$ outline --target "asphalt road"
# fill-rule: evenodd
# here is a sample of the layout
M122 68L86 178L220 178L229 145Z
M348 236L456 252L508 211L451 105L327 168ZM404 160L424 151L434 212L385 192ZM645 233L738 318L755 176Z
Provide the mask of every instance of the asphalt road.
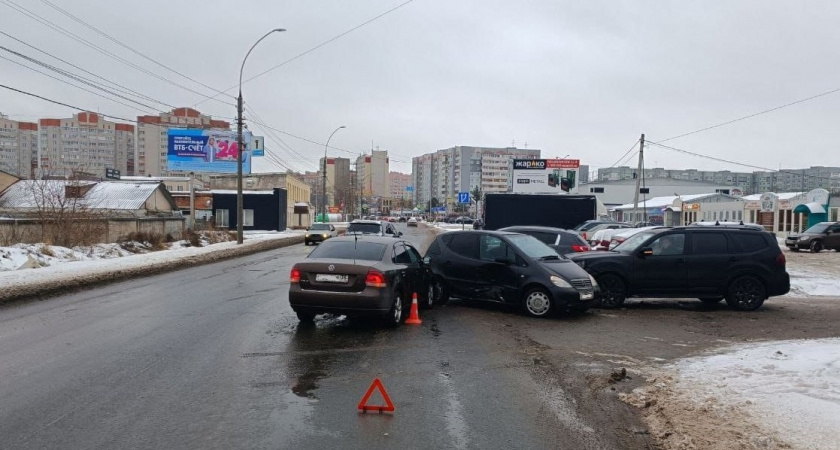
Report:
M370 323L331 318L319 319L314 327L300 327L287 302L289 268L312 249L301 245L39 301L20 302L0 308L0 442L3 449L64 448L290 448L452 448L459 449L528 448L649 448L653 445L634 409L617 400L617 392L629 390L641 380L625 380L613 385L607 382L613 369L675 359L715 345L758 339L837 336L840 316L834 300L770 300L756 313L739 313L693 301L631 301L626 309L597 311L550 320L530 319L504 307L459 301L422 313L423 325L386 330ZM381 378L397 409L393 414L359 414L355 407L375 377ZM406 230L406 238L424 250L432 236L424 227Z

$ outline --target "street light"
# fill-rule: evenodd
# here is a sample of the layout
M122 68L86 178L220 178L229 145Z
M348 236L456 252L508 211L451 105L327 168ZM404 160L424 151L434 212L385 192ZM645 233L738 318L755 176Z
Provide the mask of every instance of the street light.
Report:
M342 125L335 129L330 135L325 145L324 161L323 168L322 177L323 181L322 202L322 221L326 222L326 204L327 200L326 181L327 155L328 144L335 133L342 129L347 128Z
M269 35L275 32L283 32L287 30L281 28L277 28L268 32L255 42L246 54L240 69L239 84L239 92L237 100L237 142L238 146L237 155L237 244L243 244L243 183L242 162L244 149L243 134L243 100L241 88L242 82L242 78L245 62L252 51L259 43Z

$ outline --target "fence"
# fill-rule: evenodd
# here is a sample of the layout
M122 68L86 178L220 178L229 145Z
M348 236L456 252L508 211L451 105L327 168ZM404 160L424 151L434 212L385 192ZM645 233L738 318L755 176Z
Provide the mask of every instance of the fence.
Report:
M75 222L86 234L82 243L113 243L134 232L142 232L180 237L185 230L185 219L181 217L155 217L151 218L130 218L86 219L61 225L67 227L73 227ZM45 241L45 227L49 226L36 219L0 219L0 246L7 246L19 243L41 243ZM59 243L49 242L53 244Z

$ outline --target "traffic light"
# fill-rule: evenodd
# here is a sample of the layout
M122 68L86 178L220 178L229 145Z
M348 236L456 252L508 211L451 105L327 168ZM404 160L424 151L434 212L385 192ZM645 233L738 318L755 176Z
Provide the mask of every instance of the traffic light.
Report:
M560 178L560 188L561 190L566 192L570 192L570 186L571 184L569 179L567 178Z

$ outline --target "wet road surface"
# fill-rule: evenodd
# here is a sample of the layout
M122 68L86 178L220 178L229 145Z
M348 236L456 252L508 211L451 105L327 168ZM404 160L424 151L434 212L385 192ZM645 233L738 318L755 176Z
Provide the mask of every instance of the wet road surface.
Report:
M633 409L617 400L617 391L632 389L633 382L611 387L606 381L614 368L671 360L721 343L770 338L782 331L783 338L836 336L839 315L828 301L772 300L756 313L739 313L691 301L630 302L624 310L591 312L550 320L529 319L506 307L458 301L421 313L422 326L383 330L374 323L329 317L319 318L314 326L299 326L287 300L289 269L312 249L300 245L248 257L122 283L43 301L23 302L0 308L0 434L3 448L453 448L457 449L524 448L650 448L652 443ZM397 408L394 414L359 414L355 407L375 377L380 377ZM400 228L423 252L432 236L425 227Z

